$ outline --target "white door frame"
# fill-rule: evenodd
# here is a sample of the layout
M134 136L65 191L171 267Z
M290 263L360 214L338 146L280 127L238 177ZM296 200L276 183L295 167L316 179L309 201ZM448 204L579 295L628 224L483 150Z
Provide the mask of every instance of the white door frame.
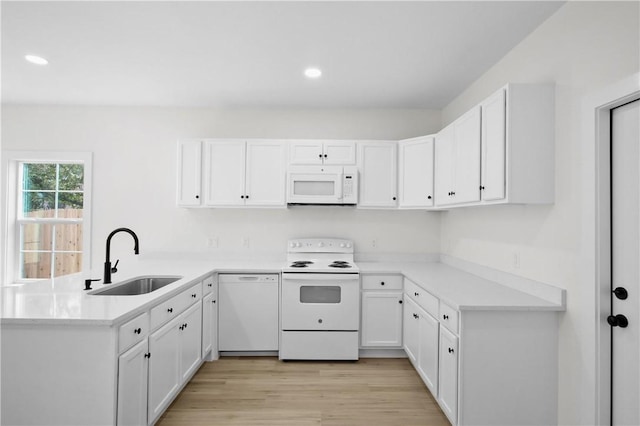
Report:
M595 302L594 322L595 344L595 382L594 421L602 426L610 423L610 344L611 328L605 320L610 313L611 293L610 287L611 281L610 243L611 239L610 220L610 160L611 136L610 110L640 97L640 73L636 73L587 97L583 103L584 133L582 181L583 207L583 240L581 256L582 283L593 283Z

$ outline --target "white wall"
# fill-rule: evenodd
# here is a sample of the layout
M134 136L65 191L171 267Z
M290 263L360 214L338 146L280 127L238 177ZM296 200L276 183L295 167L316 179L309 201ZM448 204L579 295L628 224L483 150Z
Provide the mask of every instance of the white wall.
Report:
M595 298L596 290L591 283L580 280L582 234L581 211L585 187L594 190L581 182L581 158L585 148L581 139L582 105L584 96L639 71L639 2L569 2L443 110L443 124L447 124L507 82L556 82L556 203L551 206L498 206L453 210L442 215L441 241L443 253L567 289L567 312L560 319L559 424L595 424ZM519 269L513 264L516 254L520 257Z
M344 208L240 209L183 209L175 207L176 141L181 138L202 137L379 139L398 139L433 133L440 128L440 112L431 110L368 110L350 111L322 110L302 111L153 108L24 106L4 106L2 113L2 137L4 150L72 150L93 152L93 268L99 268L104 261L105 239L110 231L119 226L131 227L140 236L142 253L177 251L202 252L212 256L233 253L261 255L277 253L284 258L287 239L297 237L336 236L354 239L357 251L373 253L398 252L413 254L438 253L440 245L440 213L408 211L370 211ZM133 254L133 244L128 235L119 235L113 240L112 259L121 258L120 268L125 268ZM218 238L218 249L207 248L208 238ZM241 237L249 237L249 248L242 247ZM370 243L376 238L376 249Z

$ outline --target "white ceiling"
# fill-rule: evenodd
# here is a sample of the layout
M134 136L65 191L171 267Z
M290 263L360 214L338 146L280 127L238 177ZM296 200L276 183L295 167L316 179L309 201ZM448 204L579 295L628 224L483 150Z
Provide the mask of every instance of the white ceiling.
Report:
M2 103L45 104L199 106L263 108L442 108L560 7L563 2L533 1L325 2L210 2L206 1L142 2L2 2ZM303 69L311 64L324 70L322 78L314 81L303 78ZM24 60L25 53L46 57L51 62L46 66L31 65Z

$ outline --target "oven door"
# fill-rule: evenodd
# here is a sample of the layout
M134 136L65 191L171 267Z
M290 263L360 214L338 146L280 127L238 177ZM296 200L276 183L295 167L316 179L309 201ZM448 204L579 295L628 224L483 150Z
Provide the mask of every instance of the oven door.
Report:
M283 273L281 293L282 330L342 330L357 331L359 324L359 274L349 274Z
M342 171L334 171L322 173L304 172L289 172L287 182L287 204L341 204L343 198Z

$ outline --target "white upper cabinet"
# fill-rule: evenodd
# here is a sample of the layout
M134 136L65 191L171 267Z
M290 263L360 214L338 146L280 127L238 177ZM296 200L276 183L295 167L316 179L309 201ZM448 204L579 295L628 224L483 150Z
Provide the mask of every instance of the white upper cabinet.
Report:
M481 122L480 107L476 107L469 111L446 128L437 135L435 144L436 158L436 205L460 204L480 201L480 126Z
M178 142L178 165L177 188L177 204L180 206L199 206L202 199L201 186L202 145L200 140Z
M294 165L307 165L311 164L320 165L352 165L356 164L356 143L352 141L346 141L296 140L289 142L289 164Z
M460 205L509 204L549 204L554 202L554 154L555 146L554 105L555 93L553 85L539 84L508 84L438 133L435 144L435 202L437 207L450 207Z
M206 141L204 148L204 183L205 195L204 204L208 206L237 206L244 205L245 151L245 141L228 140L230 141Z
M358 142L358 165L360 176L360 185L358 207L392 207L396 207L397 203L396 165L397 163L397 142L393 141L372 141L370 142Z
M506 130L505 126L506 120L506 99L505 90L502 89L482 103L481 107L482 111L482 141L481 168L482 172L481 177L481 196L482 200L501 200L505 198L505 194L506 180L505 176L506 162Z
M246 162L245 205L250 206L272 206L276 207L285 205L286 167L286 157L285 144L279 141L264 141L258 142L250 141L246 143Z
M400 141L398 146L399 152L399 180L398 184L399 208L414 209L432 207L434 203L433 183L434 177L434 136L426 136Z
M179 141L178 146L178 205L184 207L236 207L241 206L264 207L285 207L286 148L284 141L256 140L247 142L242 140L199 140L197 141Z

